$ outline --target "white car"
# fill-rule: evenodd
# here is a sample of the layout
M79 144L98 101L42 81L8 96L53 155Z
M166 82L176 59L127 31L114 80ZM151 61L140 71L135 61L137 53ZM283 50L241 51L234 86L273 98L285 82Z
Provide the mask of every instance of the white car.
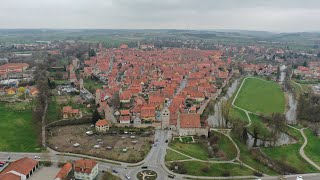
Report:
M301 176L299 176L295 179L298 180L303 180L303 177Z
M34 159L40 159L40 157L38 156L34 156Z
M128 180L132 178L128 175L126 175L126 177Z

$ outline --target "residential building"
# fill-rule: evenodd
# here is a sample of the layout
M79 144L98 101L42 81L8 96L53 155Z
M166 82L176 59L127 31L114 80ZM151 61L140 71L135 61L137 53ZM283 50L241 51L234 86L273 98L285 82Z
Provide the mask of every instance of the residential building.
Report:
M70 106L66 106L64 107L63 108L63 119L76 118L80 118L82 117L82 113L81 110L77 109L74 109Z
M74 163L74 175L75 179L82 180L91 180L95 179L98 174L99 170L98 169L98 165L96 161L91 159L79 159L81 160L76 160Z
M102 120L98 120L95 125L96 131L102 133L106 133L106 131L108 131L110 127L109 123L110 122L104 119Z
M33 159L26 157L21 159L20 159L9 164L0 174L0 179L3 180L16 180L14 179L24 180L28 179L35 171L39 166L39 162Z
M141 109L141 118L146 121L155 121L155 107L153 106L143 106Z
M69 175L72 170L72 164L68 162L61 168L61 169L56 176L54 180L63 180Z

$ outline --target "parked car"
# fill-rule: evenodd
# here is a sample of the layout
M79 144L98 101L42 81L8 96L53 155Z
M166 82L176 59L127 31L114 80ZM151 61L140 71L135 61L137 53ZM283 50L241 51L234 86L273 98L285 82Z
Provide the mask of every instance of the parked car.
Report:
M297 176L296 180L303 180L303 177L301 176Z
M175 176L176 175L173 175L169 174L168 177L173 179Z
M34 159L40 159L40 157L38 156L34 156Z
M141 168L143 169L147 169L149 167L147 166L142 166Z
M111 171L114 173L118 173L118 171L114 169Z
M125 176L128 180L132 178L128 175Z

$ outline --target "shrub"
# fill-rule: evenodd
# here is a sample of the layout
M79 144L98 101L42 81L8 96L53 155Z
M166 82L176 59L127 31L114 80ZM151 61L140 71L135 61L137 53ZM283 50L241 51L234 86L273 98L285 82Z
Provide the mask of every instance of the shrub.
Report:
M226 177L230 176L230 172L227 170L225 170L222 174L222 176Z
M253 174L253 175L258 177L262 177L264 175L262 173L258 172L255 171Z
M200 170L204 173L208 173L209 171L209 167L207 166L205 166Z
M50 161L45 161L41 162L42 165L46 167L48 167L52 166L52 162Z

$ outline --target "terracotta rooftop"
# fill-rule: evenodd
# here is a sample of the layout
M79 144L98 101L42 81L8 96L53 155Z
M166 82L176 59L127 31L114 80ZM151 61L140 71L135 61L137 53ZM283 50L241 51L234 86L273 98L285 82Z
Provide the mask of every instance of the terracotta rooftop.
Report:
M65 164L58 173L55 178L58 178L63 179L69 174L72 169L72 164L68 162L68 163Z
M9 164L1 173L1 175L11 171L15 171L20 173L21 174L25 175L29 174L29 173L38 163L39 162L35 160L27 157L25 157Z
M21 177L12 173L8 172L9 173L1 174L0 175L0 179L3 180L21 180Z
M188 114L181 114L180 117L180 127L183 128L199 128L201 127L200 120L200 114L195 113L192 113Z
M92 169L97 165L97 162L95 160L89 159L81 159L76 161L75 160L74 166L74 170L77 172L87 173L87 174L91 173Z
M104 126L108 124L108 121L106 120L99 120L96 122L96 126Z

